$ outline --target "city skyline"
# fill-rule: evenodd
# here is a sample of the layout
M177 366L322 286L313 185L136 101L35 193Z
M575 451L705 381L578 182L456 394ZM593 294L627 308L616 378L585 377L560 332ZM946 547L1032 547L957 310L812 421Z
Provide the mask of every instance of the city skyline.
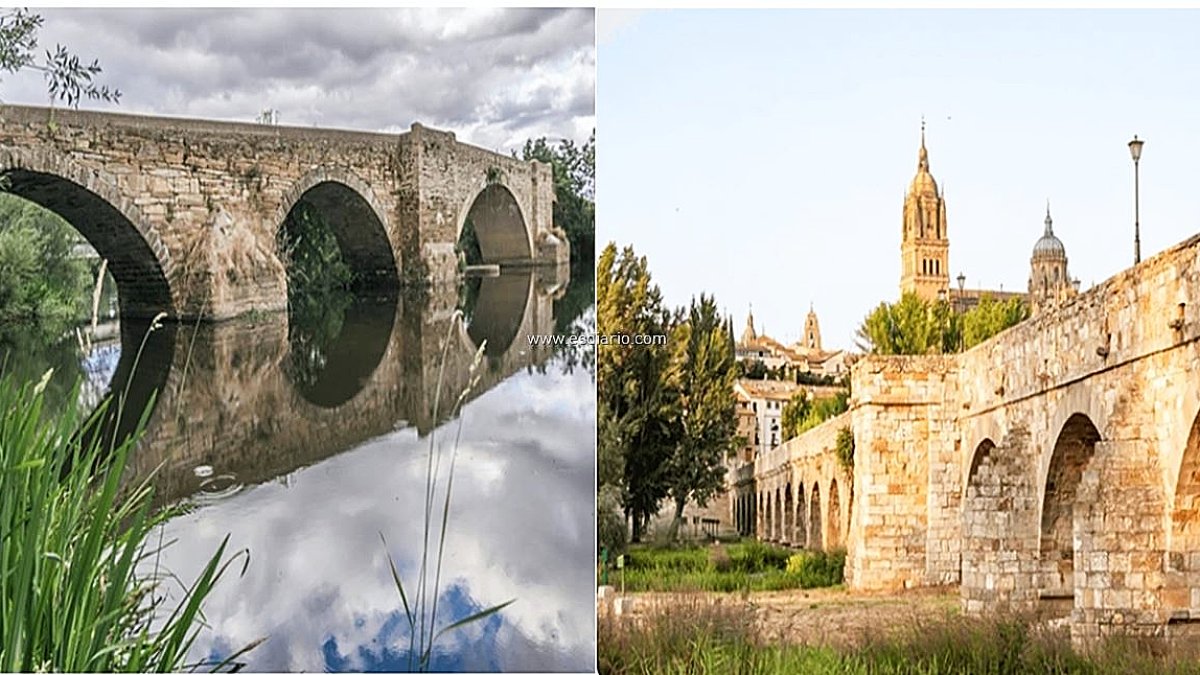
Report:
M967 287L1025 292L1033 246L1043 232L1047 198L1073 274L1085 291L1133 263L1133 164L1126 144L1136 134L1147 143L1141 163L1141 232L1143 260L1193 235L1200 206L1189 194L1200 168L1191 158L1200 148L1200 136L1187 121L1200 114L1200 101L1191 93L1200 54L1185 38L1200 16L1193 12L1076 11L844 11L607 13L598 15L599 219L600 237L644 254L668 304L681 305L700 292L713 293L740 330L752 302L757 328L788 344L799 338L810 303L814 305L830 348L854 348L854 330L874 305L899 298L900 228L904 194L916 171L923 117L931 170L947 201L951 286L964 273Z

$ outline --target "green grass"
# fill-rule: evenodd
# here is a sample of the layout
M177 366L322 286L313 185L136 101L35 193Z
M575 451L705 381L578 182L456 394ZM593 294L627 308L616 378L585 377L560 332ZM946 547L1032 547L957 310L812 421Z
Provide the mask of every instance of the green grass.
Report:
M628 591L705 591L722 592L780 590L833 586L841 583L845 557L844 552L795 552L756 541L747 541L719 547L690 547L682 548L636 547L629 551L624 571L624 588ZM622 571L609 571L608 582L619 587L622 582Z
M50 372L38 384L19 384L9 375L0 376L0 526L0 671L130 672L176 671L189 666L184 658L200 627L200 605L234 557L222 563L226 545L222 544L174 610L167 615L160 584L168 576L157 569L151 579L138 573L150 566L152 531L173 513L153 510L151 484L122 485L126 464L138 434L114 447L102 447L103 433L92 433L108 411L104 408L85 418L69 410L51 416L45 415L45 388ZM143 429L148 412L143 414L138 429Z
M1045 632L1018 618L965 619L958 617L931 624L911 626L890 637L881 637L853 648L763 642L756 633L754 611L745 606L713 605L695 600L682 602L648 617L644 623L622 623L609 616L600 622L598 649L599 672L603 675L623 675L659 673L703 673L839 675L855 674L872 675L1015 675L1040 674L1075 675L1113 675L1135 673L1178 675L1200 673L1200 661L1180 655L1158 655L1145 644L1130 640L1110 640L1085 655L1073 650L1064 632Z

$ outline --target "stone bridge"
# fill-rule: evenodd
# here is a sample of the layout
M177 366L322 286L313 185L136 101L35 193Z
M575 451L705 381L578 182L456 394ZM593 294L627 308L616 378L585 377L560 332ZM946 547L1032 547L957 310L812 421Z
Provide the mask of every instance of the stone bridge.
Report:
M854 485L847 568L848 583L855 589L884 589L960 583L965 611L1012 609L1068 619L1074 639L1085 641L1115 632L1160 638L1184 634L1200 620L1200 317L1200 237L1194 237L1111 278L1055 310L1042 313L963 354L940 357L869 357L853 368L851 420L855 440Z
M839 431L851 425L848 413L830 419L805 433L761 454L754 464L754 481L734 494L733 515L740 529L752 527L762 539L783 545L816 550L831 550L845 547L845 536L848 530L853 489L848 473L837 457L835 448Z
M126 410L138 414L158 392L145 434L131 460L133 475L145 476L154 470L159 502L171 502L197 492L202 486L193 469L204 464L229 482L246 485L263 482L352 448L372 438L407 428L422 437L454 416L458 397L468 384L473 356L486 339L479 381L469 392L464 405L520 370L541 366L553 354L551 346L530 346L529 335L554 333L553 302L566 286L553 267L507 272L499 277L482 279L467 322L457 319L458 293L446 286L389 304L370 303L348 309L339 335L326 352L323 369L298 377L288 324L278 315L216 323L166 324L146 335L145 322L124 326L121 357L111 387L114 394L126 393ZM120 424L120 434L129 432L138 415L126 414Z
M6 105L0 107L0 168L10 191L57 213L77 228L108 264L118 286L121 312L126 317L151 317L161 312L178 319L225 319L251 311L277 311L287 307L287 275L276 237L300 204L322 213L363 290L391 289L403 283L424 284L445 282L459 274L455 246L468 219L474 224L484 262L504 265L565 264L569 257L565 237L552 223L554 188L550 166L537 162L525 162L455 141L454 133L432 130L415 123L407 133L389 134L221 122Z

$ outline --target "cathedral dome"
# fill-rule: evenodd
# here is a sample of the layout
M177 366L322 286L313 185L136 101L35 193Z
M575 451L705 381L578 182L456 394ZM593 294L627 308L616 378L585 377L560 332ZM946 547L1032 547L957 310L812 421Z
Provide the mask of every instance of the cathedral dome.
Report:
M1048 206L1045 221L1045 230L1043 235L1035 244L1032 255L1033 259L1052 258L1058 259L1066 257L1065 248L1061 240L1054 235L1052 228L1052 221Z

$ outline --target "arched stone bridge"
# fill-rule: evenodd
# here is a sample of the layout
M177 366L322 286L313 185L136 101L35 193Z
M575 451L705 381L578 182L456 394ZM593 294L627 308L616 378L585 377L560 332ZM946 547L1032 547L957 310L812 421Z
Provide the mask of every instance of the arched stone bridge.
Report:
M1119 274L1055 310L1042 313L961 355L938 357L869 357L853 368L851 420L856 447L847 575L851 588L880 589L959 583L967 612L1015 609L1068 618L1074 638L1085 641L1114 632L1167 638L1187 633L1200 621L1200 237L1196 237Z
M734 495L732 507L735 521L743 532L755 531L761 539L782 545L815 550L829 550L844 548L850 515L852 485L845 467L838 460L835 450L838 432L850 425L849 415L844 414L830 419L800 436L762 453L754 465L754 480Z
M406 134L387 134L221 122L18 106L0 106L0 169L11 191L59 214L78 229L108 263L118 287L122 315L147 318L164 311L171 318L225 319L251 311L273 311L287 308L287 278L276 235L297 206L303 203L323 213L361 285L371 290L390 289L402 283L436 283L455 278L458 269L455 246L468 218L474 225L484 262L504 265L563 264L569 259L565 237L552 223L554 188L550 166L537 162L525 162L455 141L455 135L414 124Z
M483 279L472 319L466 327L455 316L458 295L452 287L440 286L424 296L406 297L390 304L373 303L347 312L341 333L328 350L323 368L307 377L297 376L287 322L271 316L266 320L250 318L218 323L168 324L150 333L139 361L137 357L146 328L123 330L121 359L111 387L114 393L128 392L127 410L140 414L155 390L158 395L143 438L131 461L133 474L144 476L155 470L159 501L170 502L194 493L201 485L193 470L204 464L242 484L254 484L286 474L398 429L412 428L422 437L451 418L455 403L468 382L470 365L479 345L488 340L479 380L463 403L474 399L515 373L545 363L553 352L551 346L530 346L528 337L554 331L553 304L565 284L553 268L539 268ZM136 421L136 413L123 419L122 434ZM479 316L485 302L490 304L485 317Z

